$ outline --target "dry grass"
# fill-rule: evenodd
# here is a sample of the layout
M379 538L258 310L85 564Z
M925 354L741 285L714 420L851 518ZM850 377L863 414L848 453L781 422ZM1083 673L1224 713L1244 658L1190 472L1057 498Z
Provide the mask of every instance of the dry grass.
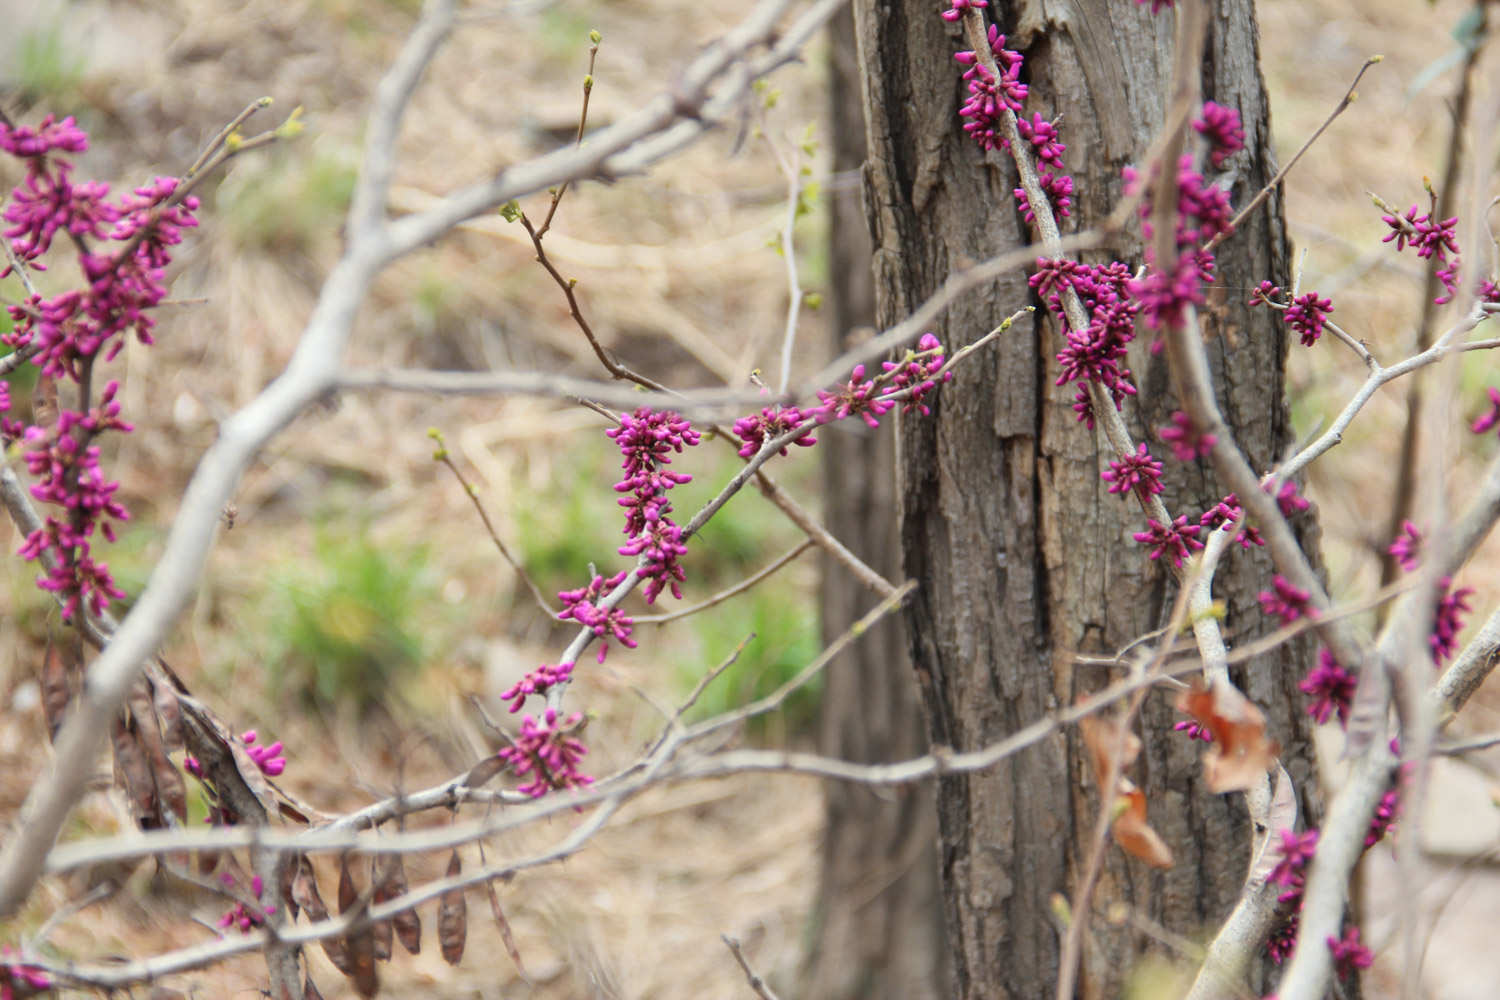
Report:
M453 773L482 745L463 698L495 690L497 676L548 655L547 633L483 538L462 494L431 461L426 427L441 425L514 544L521 505L556 503L561 456L600 420L531 400L452 400L354 395L298 420L244 480L237 526L219 538L195 609L167 651L191 684L225 697L237 724L269 726L296 751L288 787L330 810L388 792L397 766L409 788ZM65 29L89 54L77 85L96 143L81 172L130 179L185 164L225 118L264 92L283 110L304 104L310 129L298 143L248 157L205 195L204 225L181 258L173 294L191 302L172 311L155 348L124 353L125 404L140 426L111 459L141 525L163 526L219 416L244 404L285 364L338 247L339 202L374 81L413 19L409 2L160 0L146 5L81 5ZM815 883L821 800L815 784L748 778L660 792L637 801L581 855L500 889L533 985L520 982L475 894L468 957L457 970L443 966L434 944L386 969L389 995L687 998L748 993L718 934L738 934L762 973L793 982ZM780 223L785 185L762 143L717 136L644 178L570 191L548 248L579 285L596 330L639 365L682 385L739 382L756 365L774 373L785 298L780 259L765 247ZM1449 44L1445 34L1463 3L1263 3L1263 55L1284 159L1328 112L1366 54L1386 51L1356 105L1287 185L1296 242L1309 250L1304 285L1339 289L1336 318L1389 361L1405 349L1418 291L1403 270L1363 262L1382 234L1364 189L1406 204L1418 198L1421 175L1440 173L1451 72L1408 101L1406 85ZM392 202L402 210L558 143L573 125L588 28L604 32L591 118L606 123L668 84L675 67L738 12L725 4L625 0L599 8L522 6L465 25L446 48L414 103ZM426 543L441 604L431 663L395 726L302 716L265 684L263 592L269 579L310 556L321 520L340 507L369 511L364 529L377 544ZM352 364L596 371L555 289L536 266L520 230L492 217L390 269L361 315ZM1386 492L1404 405L1389 389L1312 476L1337 593L1368 592L1382 513L1365 499ZM188 917L216 917L216 904L154 882L143 869L111 901L80 914L53 939L63 953L140 955L204 939ZM580 693L602 716L591 724L598 771L629 758L656 721L632 687L670 701L675 684L645 657L613 655ZM1358 385L1359 365L1328 340L1292 360L1306 432ZM0 691L23 693L37 657L38 608L19 569L8 592L17 612L0 621ZM0 726L0 816L13 816L45 743L35 712L12 711ZM793 135L822 114L818 72L803 67L775 81L789 93L772 126ZM264 979L262 963L250 958L180 979L199 996L252 995ZM96 795L79 810L72 833L107 832L121 822L108 796ZM1494 542L1462 582L1478 587L1480 608L1500 600ZM1462 440L1446 464L1455 485L1471 479L1491 450ZM537 849L571 824L565 821L492 846L494 853ZM52 880L25 915L28 927L80 885ZM325 995L338 996L342 980L318 953L312 961ZM804 271L815 285L822 259L809 229ZM40 14L12 0L0 12L22 27ZM139 560L147 563L161 536L154 526L141 534ZM821 318L808 315L801 343L822 343Z

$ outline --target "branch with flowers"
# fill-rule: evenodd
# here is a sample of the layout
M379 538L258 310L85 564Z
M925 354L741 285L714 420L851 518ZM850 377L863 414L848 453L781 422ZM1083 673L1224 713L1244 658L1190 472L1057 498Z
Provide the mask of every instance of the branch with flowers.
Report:
M1289 962L1279 997L1322 996L1332 974L1369 964L1357 927L1342 925L1350 870L1397 822L1442 718L1456 712L1497 660L1500 615L1461 649L1458 641L1471 593L1453 579L1500 514L1500 463L1452 523L1407 524L1390 551L1413 576L1399 589L1385 630L1372 642L1328 596L1287 524L1306 505L1293 478L1335 445L1364 404L1393 379L1500 341L1463 339L1500 307L1495 277L1465 278L1456 217L1438 219L1436 192L1427 212L1382 207L1394 249L1425 260L1458 318L1424 351L1389 366L1334 322L1331 298L1266 282L1253 293L1309 349L1331 331L1370 372L1325 434L1269 471L1252 470L1216 407L1195 314L1213 277L1213 248L1233 236L1236 218L1213 173L1232 163L1244 139L1236 110L1197 100L1204 4L1152 0L1152 12L1176 11L1178 64L1164 131L1106 228L1064 236L1074 183L1063 170L1063 130L1024 106L1023 58L985 18L986 0L955 0L940 16L961 24L971 48L955 55L969 96L957 112L980 148L1008 150L1021 176L1013 197L1039 242L965 270L905 321L801 380L791 374L799 291L786 227L790 298L779 390L677 392L610 355L591 331L575 286L547 257L544 241L570 184L634 173L730 118L751 84L792 59L838 4L820 0L786 21L789 3L768 0L684 70L675 89L584 142L591 72L574 146L506 170L423 211L394 220L386 213L397 135L413 90L454 22L454 4L434 1L379 89L348 227L349 242L286 373L228 421L200 464L157 570L123 624L106 611L122 594L95 548L127 515L100 463L99 436L127 432L115 381L93 386L129 334L149 344L172 248L196 222L192 186L223 159L295 132L296 119L251 140L238 134L255 105L230 124L182 179L160 178L111 203L102 185L72 181L72 160L88 143L72 119L0 125L0 146L28 167L4 214L10 266L24 281L62 235L75 246L86 288L45 299L32 288L11 308L10 367L29 362L68 393L48 424L0 426L22 448L28 485L7 465L0 491L65 619L102 651L81 682L82 659L44 677L56 761L32 784L22 828L0 852L0 913L13 914L43 876L105 861L156 857L173 876L201 883L172 857L188 850L217 859L225 909L214 942L124 963L61 962L36 941L0 960L6 993L25 996L61 982L114 990L259 949L282 996L311 994L298 949L316 940L362 994L372 994L393 932L414 952L416 907L436 902L443 957L463 955L463 890L490 883L577 852L635 795L665 784L761 770L880 785L982 769L1085 719L1103 806L1062 952L1059 997L1069 997L1108 840L1153 866L1173 863L1127 773L1139 744L1130 727L1149 692L1196 674L1179 698L1186 737L1206 740L1204 764L1215 792L1245 792L1259 836L1241 904L1210 946L1194 996L1235 989L1258 948ZM604 416L621 460L622 555L634 564L559 593L557 618L579 626L569 646L500 695L520 725L499 730L500 748L452 779L335 817L294 799L276 784L296 758L270 736L233 728L194 696L154 653L200 579L214 526L251 459L306 406L338 389L521 393L579 399ZM873 428L896 410L916 421L956 367L1004 333L1027 306L952 357L923 326L963 293L1018 265L1031 267L1030 289L1060 324L1060 384L1077 383L1075 414L1108 442L1107 491L1141 507L1136 542L1180 584L1171 626L1119 657L1131 676L990 746L871 767L791 752L705 749L732 727L774 708L918 584L885 581L847 552L763 471L834 421L856 419ZM753 481L809 535L807 544L704 606L758 584L809 544L824 547L882 598L865 618L771 697L691 727L679 707L641 758L606 777L587 774L584 714L563 704L589 646L635 648L637 618L621 607L638 586L647 605L684 597L687 546L704 525ZM349 371L342 361L356 310L382 267L476 214L502 208L521 222L611 383L535 374ZM1263 716L1229 681L1228 665L1253 653L1230 649L1214 615L1213 569L1238 546L1266 546L1278 568L1260 602L1284 627L1272 641L1312 628L1326 647L1302 683L1314 719L1346 725L1355 769L1320 830L1298 829ZM1161 503L1163 464L1120 416L1138 390L1124 358L1142 326L1158 336L1183 406L1157 434L1177 462L1209 461L1228 494L1196 518ZM91 843L54 844L106 732L140 831ZM548 850L461 870L457 848L527 824L579 812L588 815ZM744 464L685 522L670 500L705 432L726 441ZM1102 246L1133 218L1147 241L1146 267L1082 264L1075 252ZM411 814L483 805L485 816L421 832L379 831ZM408 888L401 857L447 850L453 855L445 877ZM212 830L186 830L182 776L170 753L209 800ZM308 857L340 854L338 915L330 915ZM1486 434L1500 421L1500 390L1493 388L1472 432ZM516 200L553 187L540 225L525 216ZM1408 666L1451 661L1436 685ZM1393 704L1403 725L1399 744L1386 731ZM793 218L800 170L788 160Z

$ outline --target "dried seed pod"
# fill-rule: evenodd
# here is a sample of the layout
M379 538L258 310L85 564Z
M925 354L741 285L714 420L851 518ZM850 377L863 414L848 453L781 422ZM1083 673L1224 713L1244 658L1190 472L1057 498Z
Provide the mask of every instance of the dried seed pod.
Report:
M465 894L463 888L454 888L444 893L441 898L438 913L438 930L441 954L450 965L456 965L461 961L465 949L467 926L467 910ZM451 878L461 874L461 862L457 849L452 852L446 875Z

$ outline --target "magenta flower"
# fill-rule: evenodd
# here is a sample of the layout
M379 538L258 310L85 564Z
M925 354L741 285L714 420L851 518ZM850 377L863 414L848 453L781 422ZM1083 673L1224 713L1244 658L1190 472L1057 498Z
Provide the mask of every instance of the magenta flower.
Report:
M1299 891L1305 880L1305 870L1315 853L1320 831L1311 829L1299 834L1289 829L1278 831L1281 839L1279 847L1279 859L1267 878L1268 883L1292 887Z
M903 414L917 407L923 415L930 415L930 409L923 401L925 396L935 390L939 381L947 382L952 380L953 372L942 370L945 363L944 348L935 335L929 332L922 335L918 342L916 355L911 355L901 362L882 362L882 368L895 392L910 390L911 395L902 408Z
M1437 268L1434 272L1444 287L1444 292L1433 301L1437 304L1445 304L1453 299L1458 281L1458 259L1460 251L1456 238L1457 217L1439 221L1435 220L1437 198L1435 192L1432 196L1432 210L1426 214L1418 215L1418 208L1415 204L1404 214L1383 215L1382 219L1391 229L1382 242L1395 241L1398 252L1410 245L1419 258L1431 260Z
M1187 462L1209 454L1217 440L1214 434L1200 434L1187 413L1179 410L1171 415L1172 425L1158 429L1158 437L1170 446L1174 456L1178 461Z
M1434 661L1439 664L1452 657L1457 650L1458 636L1464 626L1463 615L1472 610L1468 599L1475 593L1472 588L1466 587L1451 591L1451 578L1445 577L1438 582L1444 590L1435 610L1433 629L1429 642Z
M247 754L268 777L275 777L283 774L288 761L283 754L283 744L279 740L265 746L255 745L259 734L253 729L243 733L241 739L246 744Z
M1123 494L1136 489L1150 495L1160 494L1163 489L1161 478L1163 465L1151 457L1145 443L1139 443L1135 453L1125 455L1121 459L1109 461L1107 470L1101 473L1101 478L1111 484L1107 492Z
M686 551L681 528L670 517L673 507L664 494L675 486L691 481L691 476L667 469L671 455L698 444L702 438L686 419L671 411L655 411L643 406L633 413L622 416L620 425L605 432L622 451L625 477L613 487L618 492L632 494L617 501L627 512L624 532L630 540L618 550L623 555L640 557L639 573L646 581L644 597L650 604L668 586L676 597L681 598L680 584L686 576L678 560Z
M521 731L508 747L499 750L496 756L509 763L517 777L530 776L530 780L517 790L536 799L553 789L580 788L592 783L593 778L578 772L577 765L588 752L582 742L570 735L582 721L582 713L574 713L559 723L557 712L549 707L540 722L529 715L523 717Z
M1057 128L1039 113L1034 113L1029 121L1023 117L1017 118L1017 128L1020 135L1031 143L1035 148L1038 161L1055 167L1059 172L1065 169L1062 157L1066 147L1060 140Z
M1204 136L1210 144L1212 166L1218 170L1230 156L1244 148L1245 133L1238 111L1207 100L1202 107L1202 116L1193 122L1194 129Z
M850 381L831 392L819 390L817 394L822 404L811 412L819 424L859 415L871 429L879 426L878 418L895 407L895 401L880 398L875 380L865 378L865 366L861 364L853 368Z
M1373 955L1369 948L1360 943L1360 934L1358 928L1352 924L1346 928L1342 939L1329 936L1326 940L1333 957L1337 973L1346 978L1354 975L1358 969L1368 968L1373 963Z
M1309 292L1296 298L1283 315L1284 322L1300 334L1300 341L1303 346L1311 346L1319 339L1328 314L1333 310L1331 299L1319 298L1316 292Z
M557 616L559 620L573 620L592 631L601 641L597 662L603 663L607 654L609 638L614 638L628 648L636 648L637 644L632 638L633 620L618 608L602 609L595 604L602 595L620 585L628 574L622 571L609 579L596 575L587 587L578 590L558 592L564 608Z
M1401 810L1400 779L1398 778L1384 794L1373 815L1364 842L1366 847L1373 846L1380 841L1395 824L1400 815Z
M1148 530L1132 534L1134 540L1150 548L1149 557L1152 561L1168 555L1175 567L1180 567L1192 550L1203 548L1203 544L1195 537L1200 529L1198 525L1187 524L1187 519L1185 515L1179 517L1170 525L1162 525L1154 519L1148 519Z
M741 418L734 423L732 431L743 443L737 453L743 458L751 458L759 451L767 438L775 438L792 430L811 417L794 406L773 406L763 408L757 413ZM809 429L792 440L792 444L801 447L809 447L817 443ZM780 455L785 456L789 453L785 446L778 451Z
M1310 508L1312 503L1298 494L1298 486L1294 481L1288 480L1281 484L1276 497L1278 505L1284 517L1289 518ZM1262 488L1269 492L1269 483Z
M1278 574L1273 579L1273 591L1261 591L1258 596L1264 613L1277 616L1284 626L1304 617L1312 619L1317 617L1316 609L1310 605L1310 593L1306 590L1297 588Z
M1422 534L1413 522L1407 520L1402 523L1401 531L1387 550L1405 572L1411 572L1419 566L1422 541Z
M52 986L50 979L39 967L27 964L19 959L8 945L0 950L0 997L9 1000L13 997L26 997L48 989Z
M948 10L941 12L940 17L950 22L956 22L962 18L964 10L971 8L980 9L987 7L987 0L952 0L952 7Z
M1319 651L1319 663L1299 684L1299 689L1312 699L1307 710L1318 724L1326 723L1331 715L1336 712L1341 726L1346 727L1358 679L1338 663L1326 648Z
M1476 434L1484 434L1500 422L1500 389L1491 387L1486 390L1490 401L1490 409L1479 416L1473 423L1471 427L1472 432Z
M1213 507L1205 511L1200 518L1200 525L1209 531L1217 530L1241 518L1242 509L1238 502L1236 494L1231 493ZM1251 545L1264 546L1265 542L1256 527L1242 523L1237 539L1243 549L1248 550Z
M1190 740L1197 739L1207 742L1212 742L1212 734L1194 719L1180 721L1174 724L1173 730L1184 732Z
M570 679L574 663L564 663L556 666L543 664L526 674L523 678L500 694L501 700L510 702L509 710L513 715L522 708L528 696L534 694L543 695L552 687L566 682Z
M970 95L960 109L960 115L964 122L963 129L971 135L982 150L988 151L1002 144L1001 119L1006 108L1019 113L1029 89L1018 79L1023 58L1018 52L1005 48L1006 38L995 25L990 25L987 32L987 40L1002 75L998 82L972 49L955 53L954 59L967 68L963 75Z

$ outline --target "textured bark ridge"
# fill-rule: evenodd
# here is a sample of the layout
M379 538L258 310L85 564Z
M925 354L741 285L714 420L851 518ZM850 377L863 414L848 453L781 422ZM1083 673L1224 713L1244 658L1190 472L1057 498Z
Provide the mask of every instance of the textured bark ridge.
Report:
M937 829L932 782L888 793L850 784L829 782L819 891L802 993L825 1000L936 1000L947 995L936 850ZM892 617L876 625L827 668L821 711L819 749L842 759L871 762L909 759L927 750L921 704L900 622ZM825 499L831 529L851 550L891 580L900 573L893 435L869 430L860 421L846 421L820 430ZM829 303L836 351L875 323L870 251L858 185L833 185L830 196ZM857 60L853 46L843 44L831 51L829 92L834 171L855 174L866 157ZM868 609L873 597L835 561L825 559L821 614L825 641L840 635ZM854 20L847 9L830 25L834 37L851 38Z
M941 392L932 418L903 420L898 459L905 574L922 582L907 619L933 743L967 750L990 743L1120 676L1104 667L1074 665L1073 655L1111 653L1166 620L1176 586L1129 536L1145 526L1137 504L1109 494L1100 478L1108 445L1074 418L1072 386L1056 387L1058 334L1051 321L1019 324ZM1014 169L1000 152L985 157L959 128L961 81L951 54L967 46L929 0L855 0L870 153L863 186L873 239L879 324L901 320L957 269L1030 240L1014 205ZM1052 897L1075 894L1099 804L1076 733L1055 736L982 775L945 779L938 792L945 907L959 997L1034 999L1054 992L1061 939ZM1128 0L992 0L988 12L1026 56L1027 112L1058 117L1077 193L1067 232L1103 218L1121 195L1120 169L1144 156L1164 113L1174 22ZM1146 702L1140 725L1146 748L1132 776L1147 790L1151 821L1177 854L1174 869L1157 873L1111 848L1090 921L1079 995L1118 997L1137 957L1155 946L1134 921L1106 922L1104 908L1122 902L1139 918L1191 936L1214 926L1229 912L1246 872L1249 828L1241 796L1213 796L1200 783L1199 745L1174 732L1170 693L1156 692ZM1269 310L1246 308L1249 290L1266 277L1286 286L1288 254L1280 200L1275 196L1219 251L1219 281L1202 318L1222 408L1255 467L1267 470L1291 442L1283 376L1288 337ZM1249 149L1232 159L1234 204L1244 204L1274 172L1252 0L1217 0L1201 78L1205 97L1241 110ZM1154 434L1175 407L1163 358L1149 355L1150 332L1143 329L1129 360L1142 395L1125 410L1133 434L1166 462L1167 508L1194 518L1224 495L1206 463L1177 464ZM1309 727L1296 686L1311 651L1302 644L1237 669L1236 682L1266 713L1305 808L1317 808ZM1271 629L1255 598L1273 575L1264 552L1236 549L1219 569L1215 591L1227 604L1226 634L1233 647ZM976 339L1033 297L1017 273L954 303L937 333L950 350ZM1097 255L1139 264L1138 235ZM1312 514L1299 523L1315 548Z

